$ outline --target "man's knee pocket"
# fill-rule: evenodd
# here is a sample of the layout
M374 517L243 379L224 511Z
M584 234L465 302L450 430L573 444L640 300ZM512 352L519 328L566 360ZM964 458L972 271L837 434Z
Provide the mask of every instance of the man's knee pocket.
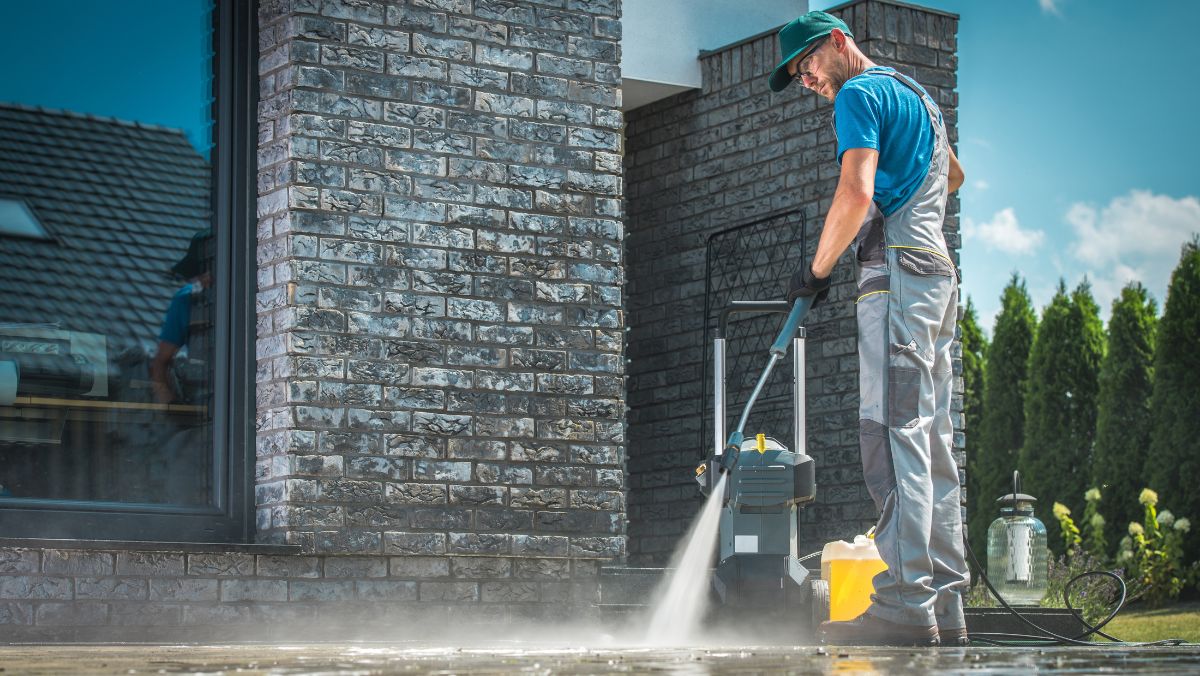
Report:
M919 405L921 389L922 371L918 368L895 365L891 365L888 372L888 408L887 417L888 425L894 427L911 427L917 424L919 420Z
M885 498L896 488L896 481L888 429L884 424L871 420L863 419L859 421L860 427L860 448L863 465L864 479L870 494L878 509L882 509Z

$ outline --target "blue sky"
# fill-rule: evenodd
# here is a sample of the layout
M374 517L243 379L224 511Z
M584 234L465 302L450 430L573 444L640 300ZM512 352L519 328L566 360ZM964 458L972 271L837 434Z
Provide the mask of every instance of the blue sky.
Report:
M1178 261L1180 245L1200 230L1200 132L1196 129L1200 116L1200 42L1193 37L1200 24L1200 2L1187 0L917 0L921 4L959 14L959 154L968 178L962 193L964 244L962 251L963 289L973 300L989 333L999 306L1000 293L1014 270L1024 277L1039 313L1051 298L1060 278L1073 288L1086 274L1106 319L1113 299L1129 279L1141 280L1162 307L1171 270ZM823 9L838 3L812 0L812 9Z
M202 151L207 148L207 102L210 96L206 59L211 51L209 19L210 0L0 0L0 63L8 64L0 81L0 101L69 110L184 129L193 145Z

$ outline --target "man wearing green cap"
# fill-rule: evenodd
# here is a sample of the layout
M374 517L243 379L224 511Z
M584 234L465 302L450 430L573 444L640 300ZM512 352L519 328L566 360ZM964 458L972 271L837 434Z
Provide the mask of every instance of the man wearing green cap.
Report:
M818 302L827 294L834 265L846 248L855 243L860 394L859 433L865 483L880 513L874 540L888 569L874 578L875 593L865 614L849 622L828 622L822 625L827 643L870 645L965 645L967 641L961 596L969 579L963 551L958 469L951 453L952 344L956 321L959 279L941 232L948 193L962 185L963 173L949 144L940 110L921 86L895 70L876 65L859 50L846 23L825 12L809 12L784 27L779 34L781 60L770 76L770 89L780 92L794 80L832 102L841 175L811 264L796 272L789 285L789 300L808 295Z

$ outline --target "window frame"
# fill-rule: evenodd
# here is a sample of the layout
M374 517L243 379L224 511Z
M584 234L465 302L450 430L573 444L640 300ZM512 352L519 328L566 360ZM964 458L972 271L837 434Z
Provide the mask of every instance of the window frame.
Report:
M0 498L0 539L116 540L127 541L230 543L252 541L254 530L253 492L255 375L255 322L253 296L256 288L255 256L257 221L255 202L257 99L257 41L256 0L213 0L214 102L215 137L211 155L213 222L215 236L215 276L229 282L216 286L213 413L212 417L213 503L205 506L161 505L114 502Z

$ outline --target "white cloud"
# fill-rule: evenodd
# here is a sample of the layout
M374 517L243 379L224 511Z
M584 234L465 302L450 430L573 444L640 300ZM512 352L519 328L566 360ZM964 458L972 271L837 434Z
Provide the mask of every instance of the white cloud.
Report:
M1058 3L1059 0L1038 0L1038 4L1043 12L1056 15L1060 15L1061 13Z
M963 236L966 241L979 240L989 249L993 249L1012 254L1031 254L1040 246L1045 238L1045 233L1040 230L1025 230L1021 228L1013 208L1008 207L994 214L991 220L983 223L976 223L972 218L965 218L963 224Z
M1101 209L1087 203L1075 203L1066 212L1064 219L1075 231L1075 239L1071 247L1072 255L1085 265L1097 300L1106 313L1112 300L1129 281L1138 279L1162 304L1171 272L1177 264L1181 245L1196 233L1200 233L1200 198L1189 196L1178 199L1144 190L1133 190L1126 195L1116 197Z
M975 180L972 184L973 188L980 191L984 191L990 188L990 184L984 180Z

